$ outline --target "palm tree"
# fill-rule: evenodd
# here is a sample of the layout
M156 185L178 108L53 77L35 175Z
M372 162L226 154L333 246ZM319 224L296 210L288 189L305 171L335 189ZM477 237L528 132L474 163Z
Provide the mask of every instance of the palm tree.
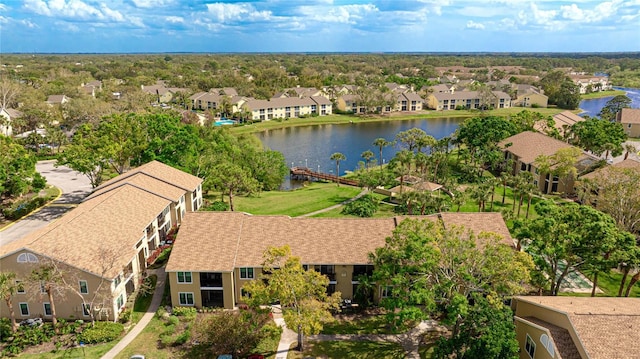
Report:
M635 153L637 149L636 148L634 145L630 144L626 144L624 145L625 153L624 160L627 160L630 153Z
M468 193L465 191L455 190L453 191L452 204L457 206L456 212L460 212L460 207L465 204L468 196Z
M15 317L15 313L13 307L12 297L16 294L19 288L18 284L15 281L16 274L13 272L0 272L0 297L5 300L9 311L11 322L11 327L13 332L17 332L17 326Z
M362 152L361 156L365 161L365 167L368 171L369 167L369 163L371 162L371 159L375 157L374 153L371 151L369 150Z
M337 153L333 153L330 157L330 159L336 162L336 176L340 177L340 172L339 168L340 162L346 160L346 156L343 154L339 152L335 152ZM338 187L339 185L339 181L337 181Z
M373 143L374 146L378 147L379 151L380 160L379 161L380 168L382 171L383 157L382 159L383 152L383 148L391 145L393 143L388 141L384 138L376 138Z
M31 272L30 279L33 283L39 284L47 294L51 309L52 323L56 334L58 334L59 330L57 326L57 319L54 298L54 292L59 291L60 276L62 275L58 272L53 264L43 264Z

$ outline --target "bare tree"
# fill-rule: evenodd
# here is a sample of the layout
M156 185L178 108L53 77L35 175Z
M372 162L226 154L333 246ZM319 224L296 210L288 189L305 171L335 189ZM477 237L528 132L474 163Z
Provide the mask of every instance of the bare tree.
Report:
M19 92L19 86L17 82L10 80L6 78L2 78L0 81L0 109L11 108L14 106Z

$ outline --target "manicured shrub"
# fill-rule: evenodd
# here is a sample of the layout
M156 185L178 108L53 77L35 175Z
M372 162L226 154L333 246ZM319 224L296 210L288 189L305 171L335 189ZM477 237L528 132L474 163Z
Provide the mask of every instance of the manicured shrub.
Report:
M213 201L206 209L206 210L211 211L228 211L229 209L229 204L223 201Z
M94 326L86 329L78 336L78 340L85 343L91 344L109 342L114 340L119 337L124 330L124 326L120 323L106 322L96 322Z
M378 209L378 202L373 196L369 195L364 195L358 199L345 205L341 213L343 214L354 215L360 217L372 217Z
M197 313L197 312L196 308L192 307L173 307L173 314L176 316L182 316L186 318L184 319L192 319L196 317Z
M22 201L15 203L11 206L3 210L3 214L6 219L11 220L15 220L19 219L23 217L32 211L42 206L46 203L46 199L42 197L36 197L27 201Z

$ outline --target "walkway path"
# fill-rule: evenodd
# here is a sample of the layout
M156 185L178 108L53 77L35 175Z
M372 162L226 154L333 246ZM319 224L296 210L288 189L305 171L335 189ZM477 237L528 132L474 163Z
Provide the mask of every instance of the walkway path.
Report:
M364 190L354 197L335 205L316 211L299 216L300 217L310 217L320 213L327 212L345 205L358 199L368 193L368 189L364 189Z
M132 342L149 323L160 306L164 292L166 274L165 273L164 266L158 269L148 270L148 275L157 274L157 281L155 291L150 305L146 312L137 324L108 352L100 359L113 359Z
M441 332L447 330L434 320L427 321L423 321L413 329L403 334L347 334L325 335L327 334L313 335L306 338L310 341L366 341L389 342L397 343L401 345L405 351L407 359L420 359L419 348L420 340L423 334L429 332ZM273 318L277 325L283 328L283 332L278 347L275 359L286 359L289 350L293 343L297 343L297 333L285 326L280 305L272 306Z
M293 343L297 343L297 333L290 329L286 327L282 314L282 310L280 305L273 305L272 310L274 322L279 326L283 328L283 332L278 346L275 359L286 359L290 348Z

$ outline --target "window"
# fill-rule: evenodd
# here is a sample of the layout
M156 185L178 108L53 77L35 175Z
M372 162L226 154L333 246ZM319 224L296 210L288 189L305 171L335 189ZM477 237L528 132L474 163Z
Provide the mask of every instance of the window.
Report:
M249 267L245 268L240 268L240 278L243 279L253 279L254 277L254 268L250 268Z
M385 286L381 288L381 298L384 298L391 297L392 293L392 286Z
M26 293L25 290L24 286L22 282L23 281L17 280L15 281L16 289L16 293L18 294L22 294Z
M45 285L45 282L44 281L40 281L40 292L43 293L47 293L47 292L46 288L47 289Z
M90 316L91 306L91 305L86 303L82 303L82 307L83 315L86 316Z
M117 303L117 308L118 310L123 307L124 303L124 296L122 293L117 299L116 305Z
M529 335L527 333L526 337L525 350L529 356L529 357L533 359L534 357L536 345L535 344Z
M185 306L193 306L194 304L194 300L193 293L191 292L179 292L179 304Z
M20 312L22 316L29 316L29 312L28 303L26 303L22 302L24 303L19 303Z
M190 272L177 272L177 279L178 283L192 283L192 273Z
M121 277L119 274L116 278L115 276L114 283L114 289L118 287L121 282Z
M88 287L87 281L83 280L81 280L79 281L80 293L83 294L89 294Z
M52 316L51 306L49 302L45 302L44 304L43 302L44 316Z
M20 263L37 263L38 261L38 259L34 254L30 253L21 253L17 258L17 262Z

